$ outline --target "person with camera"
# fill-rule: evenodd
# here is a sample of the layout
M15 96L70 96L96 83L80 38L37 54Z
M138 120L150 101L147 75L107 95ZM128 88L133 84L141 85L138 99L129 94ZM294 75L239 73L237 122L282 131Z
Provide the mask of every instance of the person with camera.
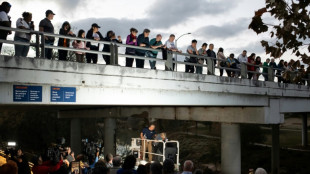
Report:
M34 164L33 168L32 169L33 174L47 174L55 172L59 170L63 164L63 157L61 156L59 157L59 161L55 163L56 162L51 160L45 161L43 162L42 158L43 157L39 156L35 158L33 162Z
M0 26L7 27L11 27L11 17L7 15L9 14L7 13L9 13L11 8L11 4L7 2L2 2L2 4L0 6ZM6 40L8 35L13 33L10 31L4 30L0 30L0 39L5 40ZM1 53L3 42L0 42L0 53Z
M30 30L34 30L34 23L32 20L32 13L28 12L25 12L22 14L23 18L19 18L16 22L16 27L20 29ZM20 57L27 57L29 50L29 46L15 44L15 56ZM29 43L31 39L31 34L29 33L19 32L15 32L15 34L14 41L23 42Z

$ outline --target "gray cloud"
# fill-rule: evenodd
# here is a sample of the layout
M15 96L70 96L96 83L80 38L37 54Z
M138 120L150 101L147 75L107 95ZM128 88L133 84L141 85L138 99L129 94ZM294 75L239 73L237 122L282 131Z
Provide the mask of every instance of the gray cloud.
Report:
M195 33L199 35L203 36L208 39L222 39L236 36L246 30L248 30L248 25L251 19L241 18L236 21L231 23L227 23L221 26L210 25L202 27L203 28L198 29Z
M236 6L238 1L228 1L224 0L220 1L194 0L168 0L170 1L164 0L159 0L152 5L150 10L147 12L149 20L152 20L153 25L159 28L166 28L180 23L188 20L192 17L197 17L209 14L214 16L215 15L222 14L227 12L231 9Z

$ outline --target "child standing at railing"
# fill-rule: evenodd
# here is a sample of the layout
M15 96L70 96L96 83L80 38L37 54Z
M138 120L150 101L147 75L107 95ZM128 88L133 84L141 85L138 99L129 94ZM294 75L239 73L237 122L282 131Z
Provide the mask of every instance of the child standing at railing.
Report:
M78 49L82 49L89 50L88 46L87 48L86 45L85 41L75 40L72 44L74 48ZM76 61L82 63L84 63L84 58L85 52L76 51L75 53L76 55ZM79 38L85 38L85 31L83 30L79 30L78 35Z

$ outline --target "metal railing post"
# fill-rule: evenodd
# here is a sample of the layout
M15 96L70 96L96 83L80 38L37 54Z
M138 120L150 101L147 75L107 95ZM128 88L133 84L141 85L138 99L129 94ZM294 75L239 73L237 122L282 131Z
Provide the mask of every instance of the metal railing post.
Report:
M215 70L214 61L211 57L207 57L207 67L208 65L207 70L207 74L210 75L214 75L215 74Z
M310 73L308 73L307 80L307 86L309 86L310 88Z
M273 67L268 67L268 81L273 82L274 82L274 72Z
M167 53L167 60L165 64L165 70L169 71L173 71L173 57L172 59L173 55L172 52L167 50L166 49Z
M245 63L241 63L241 78L246 79L247 77L247 65Z
M115 50L114 45L112 42L110 45L110 65L115 65Z
M44 34L40 34L41 36L41 45L40 43L41 49L41 53L40 57L43 58L45 58L45 38Z
M119 65L118 60L119 60L118 57L118 47L115 43L114 48L114 55L115 61L115 65Z
M36 58L40 58L40 38L38 33L35 33L36 37L36 41L35 45L37 46L35 46L36 52Z

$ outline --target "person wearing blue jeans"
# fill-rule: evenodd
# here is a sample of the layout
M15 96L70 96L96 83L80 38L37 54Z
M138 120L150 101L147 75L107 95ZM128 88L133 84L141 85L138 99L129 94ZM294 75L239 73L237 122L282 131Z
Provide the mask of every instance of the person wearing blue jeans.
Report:
M202 56L206 56L206 54L207 56L206 49L208 45L207 43L203 43L202 46L198 51L198 55ZM195 66L196 70L197 75L198 74L202 74L203 68L202 66ZM198 58L198 63L202 65L204 64L204 59L200 58Z
M39 29L41 32L45 32L54 34L54 27L52 23L51 24L51 20L53 20L55 14L54 14L52 10L47 10L46 13L46 18L40 21L39 25ZM55 38L53 37L49 37L45 36L45 45L48 46L52 46L54 43ZM45 49L45 58L50 59L52 58L52 49L46 48Z
M162 37L159 33L156 37L157 38L154 38L150 40L150 44L151 48L155 49L159 49L163 47L163 45L161 41ZM156 69L156 61L154 61L150 60L149 63L150 61L150 65L151 69ZM146 54L149 55L151 57L156 59L157 57L158 52L156 51L152 51L151 53L153 54Z

